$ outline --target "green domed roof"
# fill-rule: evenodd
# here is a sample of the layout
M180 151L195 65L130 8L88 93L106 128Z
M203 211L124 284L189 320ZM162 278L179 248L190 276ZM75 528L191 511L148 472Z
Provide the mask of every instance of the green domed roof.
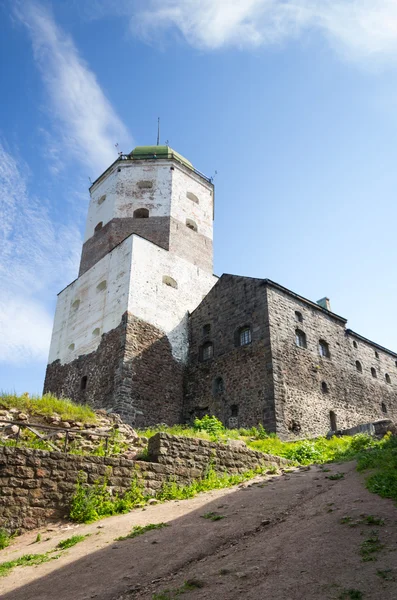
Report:
M129 155L134 159L151 159L155 158L162 159L175 159L192 169L194 168L191 162L184 157L180 154L168 146L164 145L155 145L153 146L137 146Z

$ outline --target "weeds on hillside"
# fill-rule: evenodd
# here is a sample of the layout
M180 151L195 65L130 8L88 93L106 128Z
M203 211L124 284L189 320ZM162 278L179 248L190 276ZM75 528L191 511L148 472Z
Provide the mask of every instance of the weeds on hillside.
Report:
M44 554L30 554L24 555L14 560L0 563L0 577L8 575L12 570L14 568L18 566L35 566L47 562L51 560L58 559L60 555L50 556L50 553L46 553Z
M90 534L85 534L87 535L75 535L68 538L59 542L56 547L58 549L64 550L72 547L86 539L89 535Z
M393 499L397 502L397 437L394 437L387 433L385 437L367 452L358 454L358 471L364 471L370 469L374 471L367 479L366 484L369 491L379 494L380 496Z
M213 521L218 521L223 519L226 518L224 515L221 515L215 512L209 512L202 515L201 514L202 518L204 518Z
M9 533L4 528L0 528L0 550L5 548L9 546L11 541L11 537Z
M50 394L46 394L42 396L31 396L26 393L21 395L0 393L0 407L8 409L15 408L23 412L27 412L33 415L39 415L48 416L56 413L62 421L95 422L96 418L95 414L89 406L77 404L68 399L60 399Z
M131 539L144 534L147 532L152 530L164 528L169 526L169 524L161 522L156 524L149 524L145 526L134 526L131 532L125 536L122 536L115 538L115 541L122 541L127 539Z
M363 562L373 561L377 560L377 553L385 546L379 541L379 536L377 531L372 531L370 537L363 542L360 547L360 554Z
M184 582L182 586L176 589L172 590L165 590L157 594L153 594L152 600L175 600L181 595L189 591L203 588L205 584L201 580L195 579L190 579Z

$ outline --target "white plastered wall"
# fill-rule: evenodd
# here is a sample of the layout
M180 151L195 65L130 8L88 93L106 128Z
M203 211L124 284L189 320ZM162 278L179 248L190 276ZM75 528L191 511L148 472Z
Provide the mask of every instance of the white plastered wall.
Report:
M206 184L201 181L198 176L190 172L186 169L176 167L172 173L172 193L171 216L185 225L187 219L191 219L197 224L198 232L212 240L213 238L213 193L212 186ZM198 198L199 204L187 197L187 191L192 193Z
M96 225L101 221L104 225L114 218L133 217L134 210L141 208L148 208L150 216L161 217L170 215L171 201L172 161L157 160L136 162L132 161L118 162L109 173L91 189L91 198L88 211L84 242L93 236ZM152 182L152 188L140 188L137 182L148 181ZM106 194L106 198L100 205L98 201Z
M73 361L80 355L88 354L97 348L101 340L101 335L117 327L120 323L122 316L128 307L129 283L131 272L132 246L132 237L129 237L70 285L61 292L58 297L49 356L49 363L59 359L62 364ZM106 289L97 289L98 284L101 288L106 281ZM74 306L77 300L79 303L78 307ZM74 343L74 349L69 348ZM97 328L99 332L93 333Z

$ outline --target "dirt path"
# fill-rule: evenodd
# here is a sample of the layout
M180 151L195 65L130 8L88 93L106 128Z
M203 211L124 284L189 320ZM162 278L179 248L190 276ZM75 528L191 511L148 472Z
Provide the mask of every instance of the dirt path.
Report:
M17 568L7 577L0 579L1 598L12 600L89 600L151 600L154 595L172 589L171 595L162 595L164 599L177 597L174 592L183 588L184 582L194 579L199 588L183 589L186 600L213 599L330 600L344 597L377 600L397 600L397 510L394 504L366 491L353 463L329 466L330 472L314 467L263 481L259 479L247 486L207 493L190 500L161 504L89 525L42 533L42 537L51 536L51 540L32 544L38 532L23 535L11 548L0 552L0 563L28 553L40 553L54 549L59 540L69 537L75 533L90 534L84 541L62 554L59 559L34 567ZM170 527L149 532L137 538L115 542L114 538L128 533L133 525L166 522ZM363 563L359 545L374 535L375 530L383 547L372 555L376 560ZM361 524L355 527L340 523L343 516L362 521L361 513L385 519L384 526ZM214 521L201 517L207 512L215 512L226 518ZM344 477L336 480L327 479L333 473L344 473ZM361 591L363 595L342 595L347 590Z

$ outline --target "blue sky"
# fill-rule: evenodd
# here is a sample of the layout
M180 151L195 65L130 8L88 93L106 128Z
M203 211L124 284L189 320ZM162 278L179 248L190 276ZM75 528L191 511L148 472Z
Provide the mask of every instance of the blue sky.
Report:
M124 153L136 145L155 143L157 118L161 116L161 139L189 158L200 171L216 176L215 271L267 277L314 301L328 294L333 310L348 319L352 330L397 351L397 324L395 320L397 188L397 3L393 0L128 0L55 1L4 0L0 5L0 215L1 219L0 300L0 389L41 393L57 292L76 277L88 202L89 177L93 180L117 157L116 142Z

